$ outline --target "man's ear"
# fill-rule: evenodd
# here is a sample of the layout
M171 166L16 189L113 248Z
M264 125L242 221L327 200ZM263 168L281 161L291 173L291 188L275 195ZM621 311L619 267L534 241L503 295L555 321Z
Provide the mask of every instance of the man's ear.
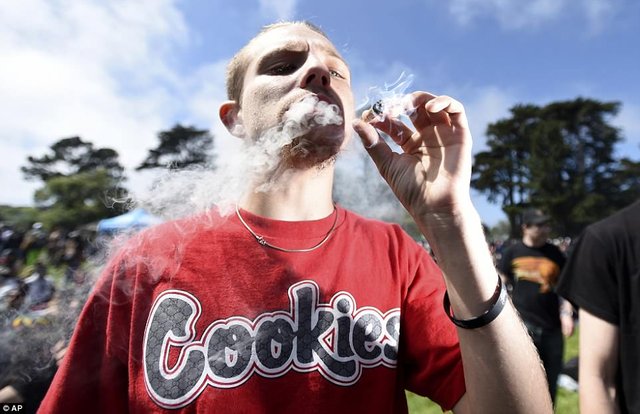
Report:
M238 104L234 101L227 101L222 103L219 110L219 116L222 122L230 133L235 136L239 138L245 138L245 132L241 117L239 113L240 108Z

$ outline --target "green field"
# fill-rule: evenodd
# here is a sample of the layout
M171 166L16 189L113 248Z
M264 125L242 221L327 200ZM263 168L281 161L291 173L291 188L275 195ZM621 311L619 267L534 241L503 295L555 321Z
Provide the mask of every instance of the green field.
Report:
M564 389L558 388L556 414L575 414L579 413L578 404L578 396L577 392L570 392ZM438 405L422 397L407 392L407 396L410 414L438 414L443 412ZM565 361L578 355L578 331L577 329L572 337L565 341Z

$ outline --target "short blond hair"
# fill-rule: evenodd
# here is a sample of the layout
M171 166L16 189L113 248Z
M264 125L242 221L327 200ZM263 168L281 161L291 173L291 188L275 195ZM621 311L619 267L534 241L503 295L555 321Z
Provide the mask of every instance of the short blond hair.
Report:
M240 99L242 94L244 79L248 63L249 54L248 50L251 44L262 35L272 30L292 25L301 25L317 33L330 40L324 31L312 23L307 21L289 21L287 22L280 22L263 26L259 32L242 48L235 54L227 66L226 79L226 87L228 99L240 103Z

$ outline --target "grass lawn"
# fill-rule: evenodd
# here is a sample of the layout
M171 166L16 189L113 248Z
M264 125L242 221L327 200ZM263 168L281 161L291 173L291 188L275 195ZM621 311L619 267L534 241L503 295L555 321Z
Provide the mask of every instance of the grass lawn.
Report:
M578 392L570 392L562 388L558 389L556 412L558 414L578 414ZM422 397L407 392L409 411L412 414L438 414L443 412L438 405ZM574 335L565 341L565 361L578 355L578 328Z

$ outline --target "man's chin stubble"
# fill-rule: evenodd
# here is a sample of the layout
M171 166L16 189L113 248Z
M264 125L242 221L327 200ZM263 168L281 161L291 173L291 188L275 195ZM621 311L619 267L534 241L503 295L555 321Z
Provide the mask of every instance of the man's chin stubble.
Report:
M309 138L295 138L291 143L282 148L281 157L282 155L282 163L285 167L297 169L305 169L316 168L319 170L323 170L332 165L336 162L340 149L341 142L331 142L324 145L317 142L309 142Z

